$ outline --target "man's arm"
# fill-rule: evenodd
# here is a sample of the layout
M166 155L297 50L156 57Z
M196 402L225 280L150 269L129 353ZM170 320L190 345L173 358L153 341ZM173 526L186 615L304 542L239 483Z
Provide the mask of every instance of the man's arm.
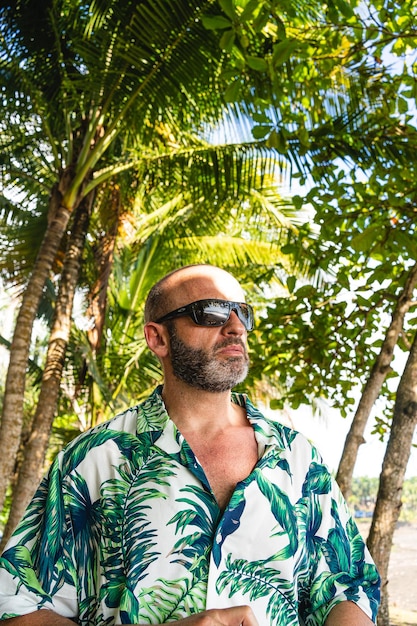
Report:
M258 626L258 623L251 609L247 606L239 606L225 609L211 609L175 622L180 625L189 626ZM74 622L51 611L47 610L40 610L29 614L4 620L4 624L8 626L74 626Z
M325 626L373 626L374 622L355 604L349 601L345 601L336 605L330 612L325 622Z
M0 622L8 626L74 626L75 622L69 619L51 611L50 610L42 609L20 616L7 619Z

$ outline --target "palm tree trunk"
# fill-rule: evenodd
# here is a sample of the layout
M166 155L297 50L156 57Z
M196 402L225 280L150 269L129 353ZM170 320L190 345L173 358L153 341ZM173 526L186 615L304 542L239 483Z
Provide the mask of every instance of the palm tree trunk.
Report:
M19 470L17 481L13 493L13 498L9 516L3 535L0 550L9 538L21 517L41 478L53 420L56 414L61 380L65 359L65 354L71 330L71 317L74 299L75 289L77 285L86 235L90 219L92 200L92 194L81 202L74 216L74 224L66 252L65 257L48 348L45 366L43 373L40 393L29 439L25 447L24 459Z
M353 472L357 457L359 447L364 441L364 432L372 408L380 392L382 386L391 368L394 350L403 327L404 318L412 302L413 291L417 283L417 262L411 269L402 293L398 299L397 304L392 316L391 323L388 329L379 354L375 362L361 397L349 431L346 438L336 477L338 483L346 500L350 495Z
M40 393L29 439L25 447L24 456L13 492L12 504L0 547L2 549L19 521L42 476L51 427L57 408L61 380L65 359L65 354L70 334L72 312L75 291L78 280L85 240L90 218L93 194L89 195L80 204L74 216L74 224L66 252L49 342L45 367L43 373Z
M417 423L417 335L416 333L409 355L397 392L391 429L381 472L377 500L367 543L369 549L375 561L382 579L382 602L378 617L378 626L389 626L388 593L388 569L390 553L396 524L400 515L402 488L405 474L410 454L415 427Z
M44 286L52 267L71 214L71 210L62 204L62 198L69 183L65 171L59 184L54 187L50 198L48 226L43 239L33 271L23 296L21 305L17 318L10 350L10 357L5 386L2 415L0 425L0 448L3 452L0 456L0 510L2 510L9 481L14 465L19 444L23 421L23 407L27 366L33 325L37 312Z
M106 315L109 281L113 266L114 254L116 239L119 226L119 219L121 207L121 197L119 185L109 185L109 195L102 201L102 208L105 204L105 215L106 229L95 251L95 266L97 270L97 277L88 295L89 303L86 313L87 319L94 320L87 332L88 339L94 360L99 354L101 348ZM102 403L92 402L91 420L89 426L93 426L102 419ZM87 363L85 360L83 370L83 375L79 382L79 387L83 386L84 381L87 370Z
M100 349L105 321L105 314L107 306L107 297L109 281L113 265L114 253L116 238L119 225L119 218L121 206L121 197L120 188L116 185L109 185L110 191L109 195L105 197L106 211L105 219L106 223L106 230L101 237L99 245L96 246L95 255L95 262L97 270L97 277L88 295L89 305L86 313L88 318L94 319L94 323L87 333L90 345L95 355Z

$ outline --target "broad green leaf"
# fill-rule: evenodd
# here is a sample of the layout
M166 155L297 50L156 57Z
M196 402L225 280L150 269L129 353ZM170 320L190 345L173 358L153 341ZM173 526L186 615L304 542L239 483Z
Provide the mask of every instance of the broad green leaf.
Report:
M274 45L272 59L275 66L281 65L287 61L295 51L299 45L296 41L287 39L283 41Z
M222 35L221 39L220 40L220 48L229 52L232 50L235 40L235 34L234 30L226 30Z
M235 9L233 0L219 0L219 4L223 10L230 20L233 20L235 17Z
M235 102L239 99L241 91L241 85L240 80L235 80L229 84L225 91L224 97L226 102Z
M205 28L209 30L215 30L230 29L232 26L232 22L223 16L219 15L217 16L202 16L201 20Z
M246 61L249 67L254 70L264 72L267 70L268 66L267 62L263 59L259 57L250 56L246 56Z
M259 125L255 125L252 129L252 133L255 139L262 139L267 136L271 129L270 125L262 124Z

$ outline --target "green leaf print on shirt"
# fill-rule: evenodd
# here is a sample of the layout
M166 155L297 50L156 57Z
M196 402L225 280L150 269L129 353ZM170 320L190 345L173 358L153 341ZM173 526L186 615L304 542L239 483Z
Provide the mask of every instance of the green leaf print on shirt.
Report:
M226 560L226 570L222 572L217 581L216 588L219 594L228 586L230 586L229 597L240 591L244 594L248 594L249 602L265 596L269 596L267 611L272 623L281 624L287 624L298 623L296 606L293 595L293 582L281 577L279 570L267 567L265 561L258 561L248 562L242 559L237 559L233 561L230 553Z

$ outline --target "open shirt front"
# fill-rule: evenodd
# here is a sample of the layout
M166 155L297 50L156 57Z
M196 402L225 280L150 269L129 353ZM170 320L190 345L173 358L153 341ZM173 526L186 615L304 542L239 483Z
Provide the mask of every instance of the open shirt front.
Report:
M0 560L0 619L25 614L45 607L86 626L125 623L160 624L177 620L206 609L249 604L261 626L322 625L331 609L340 601L351 600L375 621L379 598L379 576L359 532L336 485L315 448L300 434L264 417L244 395L233 394L233 401L245 407L258 443L260 458L252 473L238 484L223 515L218 507L200 463L168 415L158 387L147 400L76 438L57 456Z

